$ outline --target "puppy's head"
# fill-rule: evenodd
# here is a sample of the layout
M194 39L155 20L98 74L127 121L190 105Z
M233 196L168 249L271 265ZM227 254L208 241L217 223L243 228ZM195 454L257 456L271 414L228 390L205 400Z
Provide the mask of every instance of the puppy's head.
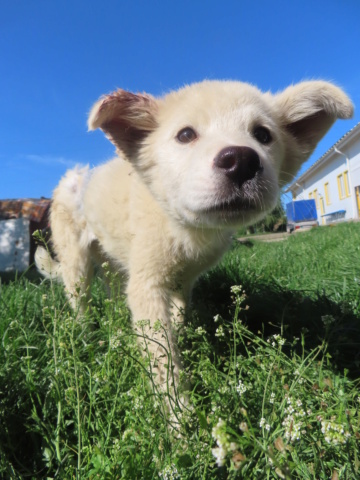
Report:
M320 81L304 82L290 87L278 94L263 93L253 86L238 82L205 81L184 88L159 99L143 94L135 94L121 90L102 98L94 105L89 118L89 129L101 128L117 148L120 154L130 161L154 196L172 218L183 223L201 227L235 227L257 221L275 206L279 193L279 186L291 180L302 164L310 155L319 141L337 118L351 118L353 111L352 103L342 90L329 83Z

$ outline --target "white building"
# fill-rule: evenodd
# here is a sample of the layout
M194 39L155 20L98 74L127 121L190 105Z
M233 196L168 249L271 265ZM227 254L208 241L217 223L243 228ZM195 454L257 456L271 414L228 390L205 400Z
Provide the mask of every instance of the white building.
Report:
M359 122L306 171L287 188L285 193L291 192L294 200L315 199L320 226L334 221L360 219L360 124Z

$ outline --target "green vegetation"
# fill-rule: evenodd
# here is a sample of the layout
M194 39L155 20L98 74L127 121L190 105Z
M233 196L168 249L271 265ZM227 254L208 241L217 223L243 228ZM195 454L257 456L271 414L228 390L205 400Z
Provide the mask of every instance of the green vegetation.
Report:
M265 218L250 227L241 229L240 232L242 236L247 230L251 230L252 233L260 233L278 231L286 231L286 226L287 220L284 208L282 203L280 198L275 208L269 213L265 217Z
M112 279L114 294L111 300L106 298L101 280L97 280L92 287L92 308L83 322L76 321L66 303L61 286L23 278L0 285L0 477L6 479L44 478L71 479L311 479L360 479L360 391L360 222L316 229L292 236L285 241L276 243L236 242L221 264L201 278L194 292L193 310L179 333L179 342L184 362L184 384L189 384L189 406L183 406L179 425L171 428L164 412L163 400L151 382L132 331L124 298L118 293L116 278Z

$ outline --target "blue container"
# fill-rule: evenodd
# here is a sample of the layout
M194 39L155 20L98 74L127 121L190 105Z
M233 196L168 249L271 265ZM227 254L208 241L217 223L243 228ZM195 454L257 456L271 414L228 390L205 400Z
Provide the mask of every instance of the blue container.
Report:
M316 221L318 217L317 216L316 204L314 199L310 199L308 200L300 200L291 202L286 205L286 212L288 223L294 223L310 221Z

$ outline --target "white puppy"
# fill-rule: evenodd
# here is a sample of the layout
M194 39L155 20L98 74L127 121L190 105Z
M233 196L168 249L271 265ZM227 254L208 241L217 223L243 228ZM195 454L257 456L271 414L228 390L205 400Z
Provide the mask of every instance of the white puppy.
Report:
M175 381L178 376L179 364L171 321L172 312L182 311L189 299L193 285L199 275L217 262L230 244L231 234L239 227L258 221L274 207L279 195L279 186L291 180L326 132L337 118L351 118L353 111L352 103L342 90L327 82L314 81L297 84L276 95L261 92L256 88L245 83L226 81L206 81L189 86L158 99L146 94L135 94L121 90L103 97L94 105L89 118L89 130L101 128L117 148L118 158L89 171L88 167L68 171L54 192L51 214L52 238L58 264L52 261L45 250L38 249L36 257L38 267L44 273L61 276L73 308L84 308L83 299L91 278L93 262L101 265L106 259L115 268L125 273L127 278L127 296L135 328L137 320L151 320L145 333L155 340L148 345L155 361L156 380L160 386L166 381L168 359L159 345L161 333L153 330L155 320L161 320L167 330L173 360Z

